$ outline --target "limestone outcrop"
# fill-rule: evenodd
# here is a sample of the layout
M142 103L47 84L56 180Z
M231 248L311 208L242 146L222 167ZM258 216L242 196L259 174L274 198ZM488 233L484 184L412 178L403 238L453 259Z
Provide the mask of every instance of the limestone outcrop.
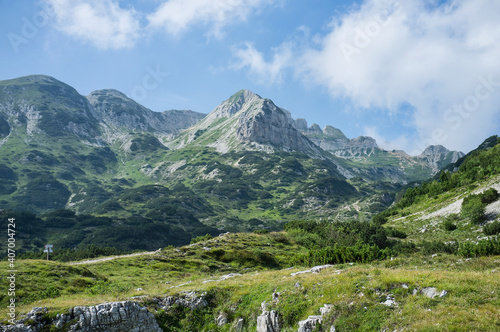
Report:
M17 321L15 325L2 326L4 331L23 332L36 332L40 331L47 325L51 325L58 329L64 329L71 332L95 332L99 331L106 332L160 332L162 331L155 319L153 314L136 302L129 301L106 303L88 307L78 306L70 309L68 313L57 315L55 319L48 324L46 318L47 308L34 308L27 314L25 318Z
M256 331L259 332L280 332L279 317L278 312L274 310L270 310L272 311L263 311L261 315L257 317L257 327Z

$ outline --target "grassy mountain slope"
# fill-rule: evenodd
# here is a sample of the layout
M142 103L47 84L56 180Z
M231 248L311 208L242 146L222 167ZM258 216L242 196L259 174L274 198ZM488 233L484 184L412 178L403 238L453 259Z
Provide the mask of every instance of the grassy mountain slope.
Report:
M123 250L152 249L162 246L187 244L190 237L226 231L247 231L257 229L279 230L284 222L295 219L345 220L350 219L366 220L391 204L395 191L402 185L393 181L372 183L373 179L390 179L394 172L401 173L395 162L382 156L369 162L341 159L323 150L296 129L289 113L272 102L246 90L241 90L217 107L203 119L201 114L187 111L152 112L115 90L98 90L83 98L71 87L48 76L35 75L0 82L0 201L1 208L34 213L43 220L35 232L27 233L23 243L34 249L33 243L53 242L62 247L84 247L91 244L117 247ZM62 209L74 211L78 215L56 223L49 214ZM410 170L417 179L427 174L414 169ZM340 136L331 127L328 134Z
M493 196L491 199L479 204L479 212L482 213L477 221L471 220L464 207L464 199L487 192L491 187L498 192L500 188L500 140L495 136L489 138L475 150L453 164L444 169L436 178L417 187L408 189L396 205L380 215L389 218L388 225L407 231L409 241L419 241L424 240L428 237L428 233L432 233L432 238L447 243L477 242L478 240L495 236L494 234L485 234L484 228L498 221L499 211L498 193L490 190Z
M498 313L500 280L498 276L499 256L466 259L458 256L443 254L430 258L418 254L373 262L352 264L344 263L323 270L319 273L291 274L307 268L292 264L291 258L307 250L295 242L296 237L286 233L264 234L229 234L177 249L165 249L155 254L123 258L83 265L43 261L21 260L17 261L19 273L17 279L19 299L18 313L27 312L35 305L49 307L49 318L76 305L93 305L106 302L133 298L149 308L165 331L230 331L234 323L240 318L244 319L243 331L255 331L257 317L261 312L261 302L266 301L268 310L277 310L283 331L296 331L300 320L319 313L319 308L326 304L332 304L332 311L324 319L320 331L329 330L332 325L342 331L378 331L386 329L440 331L446 330L465 331L496 331L500 325L500 318ZM181 307L174 307L169 310L158 310L155 298L181 295L191 291L206 295L208 306L202 309L185 310ZM421 292L425 287L435 287L438 292L448 291L444 297L429 298ZM216 326L216 318L222 314L228 318L228 325ZM383 305L389 297L397 304L391 306ZM5 294L0 294L0 300L4 305L8 299ZM45 287L32 287L41 284Z

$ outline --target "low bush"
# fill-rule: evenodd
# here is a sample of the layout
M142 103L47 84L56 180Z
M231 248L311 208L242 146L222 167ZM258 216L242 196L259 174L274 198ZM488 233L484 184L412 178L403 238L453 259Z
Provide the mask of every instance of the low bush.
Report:
M483 231L485 235L493 235L500 234L500 222L498 221L494 221L496 222L490 223L488 224L483 227Z
M429 255L439 253L441 253L456 254L458 250L458 245L455 243L448 244L438 241L425 241L420 244L420 246L422 251L425 255Z
M493 239L489 240L482 240L477 243L469 242L465 242L459 245L458 253L462 256L467 258L484 256L499 255L500 253L500 243L499 239Z
M486 205L482 199L482 195L475 195L473 194L468 196L463 200L462 205L462 209L461 213L463 217L469 219L471 223L477 225L484 221L485 215L485 209Z
M481 196L482 202L485 204L490 204L497 200L498 198L498 192L497 190L493 188L489 188L488 190L484 191L482 195Z
M443 228L447 231L452 231L456 229L457 229L456 223L455 225L452 220L448 219L446 219L443 223Z
M206 241L212 239L213 237L212 235L208 234L202 236L198 236L194 238L192 238L190 243L193 244Z
M372 221L376 224L381 225L387 223L387 219L384 215L380 214L376 214L378 215L373 216Z
M392 228L388 227L390 228L386 228L386 233L388 237L393 237L403 239L407 238L407 234L402 231Z

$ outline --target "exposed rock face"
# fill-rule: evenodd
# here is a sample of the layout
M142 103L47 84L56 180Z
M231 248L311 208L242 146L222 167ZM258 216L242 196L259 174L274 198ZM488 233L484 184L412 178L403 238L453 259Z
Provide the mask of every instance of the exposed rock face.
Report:
M242 331L243 330L244 320L243 318L239 318L233 326L233 331L238 332Z
M316 124L312 124L310 128L308 128L308 132L310 132L312 134L321 135L323 133L320 127Z
M356 138L352 139L347 138L341 130L328 125L322 130L317 124L313 124L309 127L307 127L307 122L303 119L296 119L293 124L296 129L297 129L307 137L315 144L323 149L323 150L328 151L338 156L345 157L368 154L374 151L372 149L378 149L378 146L376 142L373 138L365 136L360 136Z
M316 316L309 316L306 320L302 321L299 322L299 328L297 332L313 332L317 326L318 325L320 324L322 320L322 316L318 315L314 315Z
M75 307L70 310L68 314L58 315L51 325L58 329L65 328L69 331L74 332L91 332L95 331L112 332L162 332L152 313L135 302L129 301L100 304L96 306L84 307ZM43 328L42 319L43 314L46 313L46 308L34 308L24 319L19 321L17 325L2 327L7 331L39 331ZM30 326L23 323L30 321L35 323Z
M307 129L307 121L303 118L298 118L294 120L293 125L297 130L302 131L306 131Z
M225 314L221 314L217 317L216 322L218 326L223 326L227 324L228 320L226 315Z
M424 150L417 158L428 164L432 168L435 173L441 169L445 166L451 163L455 163L459 159L464 156L464 153L456 151L451 151L440 145L431 145Z
M92 92L89 96L85 97L79 94L74 88L50 76L38 75L31 75L10 80L4 81L5 87L0 90L0 139L19 127L25 128L29 140L40 141L39 135L46 135L50 138L63 138L68 136L77 137L82 141L92 145L102 146L119 136L132 131L146 132L155 135L172 136L193 125L203 118L205 114L189 111L176 111L154 112L140 105L117 90L101 90Z
M279 316L277 312L273 310L271 311L264 311L261 315L257 317L257 327L256 331L259 332L278 332L280 331L279 320Z
M169 296L165 298L156 299L156 301L163 309L167 310L175 304L189 308L192 310L199 309L206 307L208 304L205 298L206 293L199 293L192 291L194 292L188 292L183 295L178 297L176 296Z
M347 138L342 131L331 126L326 126L322 131L316 123L307 128L307 122L303 119L298 119L293 122L294 127L311 140L316 145L337 157L367 164L370 167L361 167L358 169L349 169L350 175L345 174L346 177L359 176L369 179L376 180L381 179L400 182L407 182L414 169L418 169L420 173L422 169L427 170L429 178L433 176L441 169L450 163L454 163L465 154L455 151L450 151L442 146L429 146L420 156L411 156L400 150L387 151L378 147L376 140L367 136L362 136L352 139Z
M75 307L70 313L69 317L64 318L60 316L60 321L67 321L75 318L79 321L73 331L89 332L94 331L120 332L131 331L137 332L142 331L147 331L162 332L153 315L146 308L141 306L135 302L126 301L124 302L118 302L102 304L92 307Z
M248 90L241 90L217 107L202 120L169 146L173 148L180 148L187 144L202 145L216 148L218 152L225 153L230 151L253 150L270 152L277 151L298 151L317 156L322 154L321 150L295 128L295 122L288 111L278 107L270 99L264 99ZM299 127L305 120L298 122Z
M31 311L27 313L24 319L17 320L14 325L9 325L5 326L0 323L0 327L2 331L23 332L36 332L41 330L44 326L42 320L44 315L48 312L48 308L36 307L31 310ZM30 325L24 324L28 321L32 323Z
M235 133L238 140L243 141L256 142L262 144L270 144L277 147L281 147L286 150L305 151L315 150L316 148L312 142L306 138L297 130L292 126L286 113L274 105L272 101L266 99L258 101L253 109L240 115L238 122L239 126Z
M185 129L193 125L206 116L204 114L191 111L177 110L159 112L155 112L148 109L137 103L119 91L112 89L93 91L87 98L94 110L94 115L102 124L111 128L122 128L131 131L144 131L159 134L177 134L180 130Z
M209 115L209 117L222 117L229 118L243 109L256 102L262 99L260 96L248 90L240 90L235 94L215 108Z
M29 138L37 139L34 135L44 133L50 137L59 137L69 134L73 134L86 141L100 144L97 139L100 135L98 120L92 115L92 107L85 98L78 93L74 88L49 76L41 75L31 75L11 80L3 81L6 85L0 92L0 111L6 124L11 128L20 127L25 127Z
M310 316L305 320L299 322L299 328L297 332L311 332L315 331L316 327L320 324L322 323L324 317L328 314L329 314L333 307L334 306L330 304L326 304L321 308L320 309L320 315L316 315ZM331 326L330 331L335 331L335 327Z
M295 276L300 274L311 273L318 273L323 270L329 268L334 267L334 265L326 264L327 265L323 265L312 267L311 269L297 272L291 273L291 276Z

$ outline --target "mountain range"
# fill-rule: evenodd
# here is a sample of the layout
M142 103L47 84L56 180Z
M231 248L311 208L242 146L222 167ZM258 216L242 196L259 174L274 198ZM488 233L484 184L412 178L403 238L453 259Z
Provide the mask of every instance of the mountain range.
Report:
M420 156L410 156L402 151L387 151L379 147L373 138L364 136L349 139L338 129L327 125L323 130L316 124L309 126L305 119L293 119L290 112L248 90L240 90L207 114L185 110L151 111L116 90L97 90L85 97L68 85L49 76L32 75L0 82L0 204L5 209L42 214L61 209L71 210L80 215L94 215L113 220L105 228L97 227L104 238L109 227L119 228L126 224L157 229L162 225L164 234L171 234L155 244L167 245L174 235L186 242L191 236L228 230L247 230L259 228L278 229L284 221L300 218L340 219L351 218L366 220L392 203L397 190L409 182L425 180L437 174L443 167L460 159L465 154L438 146L429 146ZM95 225L85 226L75 221L68 230L87 234L61 244L65 246L76 246L97 231Z

